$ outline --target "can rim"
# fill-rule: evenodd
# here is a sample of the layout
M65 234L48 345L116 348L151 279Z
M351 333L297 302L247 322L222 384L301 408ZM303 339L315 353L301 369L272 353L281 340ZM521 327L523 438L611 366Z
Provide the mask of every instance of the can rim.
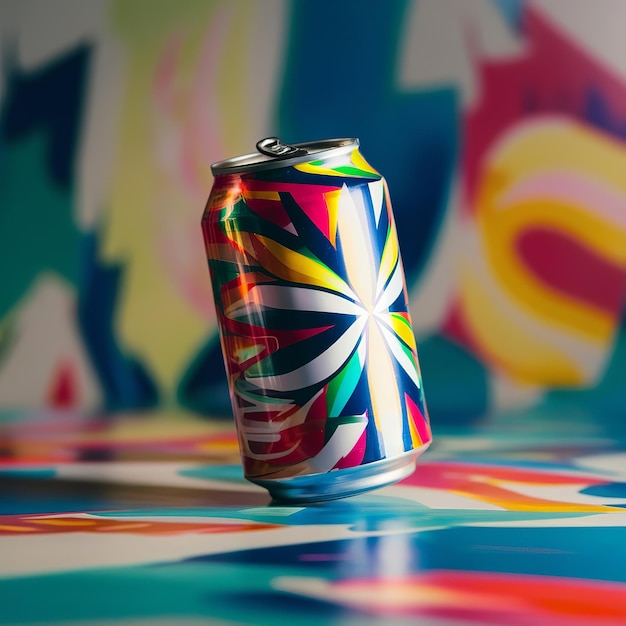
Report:
M212 175L232 174L288 167L318 159L322 156L325 158L339 155L350 152L354 149L359 147L359 138L339 138L301 143L289 145L307 150L307 154L283 159L267 156L258 152L235 157L216 162L211 165Z

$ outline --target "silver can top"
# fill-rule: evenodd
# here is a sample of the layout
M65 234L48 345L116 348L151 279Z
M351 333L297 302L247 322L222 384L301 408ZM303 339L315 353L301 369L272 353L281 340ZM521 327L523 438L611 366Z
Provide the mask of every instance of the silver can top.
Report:
M234 174L286 167L308 162L314 160L347 154L359 146L359 140L355 138L343 138L293 144L285 144L275 137L270 137L259 141L256 145L258 152L232 158L217 162L211 165L213 175Z

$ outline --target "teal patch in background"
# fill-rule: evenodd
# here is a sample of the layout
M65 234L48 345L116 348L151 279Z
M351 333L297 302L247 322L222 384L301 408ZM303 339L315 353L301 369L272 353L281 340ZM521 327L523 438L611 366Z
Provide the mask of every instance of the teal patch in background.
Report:
M203 480L208 480L229 482L238 483L246 483L241 465L207 465L178 471L179 475L181 476Z
M43 467L0 467L0 478L7 477L30 478L44 479L53 478L56 474L55 468Z
M84 95L90 56L90 46L80 45L36 71L24 72L19 69L15 50L7 45L5 52L5 91L0 112L0 188L2 195L2 209L0 213L0 267L11 269L3 274L0 295L0 320L24 295L41 272L52 272L75 286L79 269L79 230L74 219L74 175L75 157L82 117Z
M609 360L603 375L594 387L583 389L554 389L547 392L545 396L545 406L547 410L563 416L567 420L569 415L583 412L586 420L608 434L623 436L626 432L626 382L625 378L626 368L626 325L623 321L614 340L612 356Z
M30 133L18 142L6 146L0 170L0 188L2 192L2 208L0 212L0 267L4 268L0 293L0 319L8 313L14 304L22 298L42 272L53 273L75 286L79 269L79 232L73 218L72 193L56 183L44 169L48 138L43 131L38 130Z
M461 347L440 335L432 335L417 343L424 384L424 391L433 427L436 433L439 419L449 425L462 425L470 423L485 415L488 408L488 373L484 366L472 355Z

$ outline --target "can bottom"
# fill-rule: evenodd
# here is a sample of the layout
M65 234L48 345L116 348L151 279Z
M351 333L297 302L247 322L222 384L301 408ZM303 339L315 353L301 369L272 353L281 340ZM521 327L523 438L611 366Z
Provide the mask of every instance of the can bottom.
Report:
M335 470L325 473L298 476L290 478L271 479L247 478L252 482L266 488L274 499L283 501L316 502L338 499L354 495L394 483L412 474L415 469L417 457L429 446L427 444L419 448L408 452L400 456L350 468Z

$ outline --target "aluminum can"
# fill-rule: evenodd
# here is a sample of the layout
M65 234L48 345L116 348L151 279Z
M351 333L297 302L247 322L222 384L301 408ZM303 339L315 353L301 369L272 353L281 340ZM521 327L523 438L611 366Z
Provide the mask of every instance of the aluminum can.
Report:
M289 145L270 137L257 143L258 152L212 164L215 181L204 212L202 224L223 353L245 477L266 488L276 500L319 501L348 496L398 481L414 471L416 458L428 447L432 438L424 396L395 225L386 182L361 156L358 139L337 139Z

